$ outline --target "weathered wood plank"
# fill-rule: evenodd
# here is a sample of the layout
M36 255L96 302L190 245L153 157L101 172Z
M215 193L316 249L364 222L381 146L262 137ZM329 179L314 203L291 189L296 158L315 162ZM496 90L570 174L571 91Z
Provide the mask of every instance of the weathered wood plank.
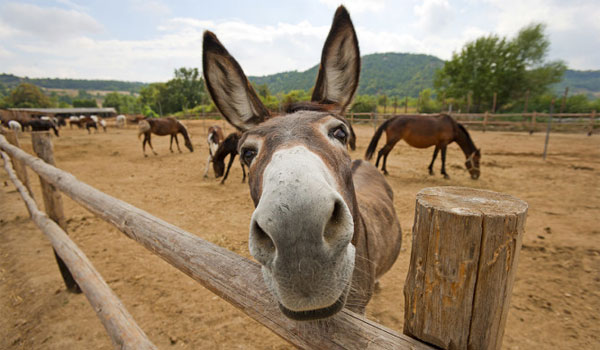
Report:
M405 285L405 318L404 333L445 349L500 349L515 275L527 210L527 203L508 195L489 191L455 187L424 188L417 196L410 267Z
M41 186L45 210L48 217L58 224L66 233L67 231L67 225L64 213L63 204L61 195L53 185L45 180L44 178L40 177L40 182ZM53 150L50 133L46 132L31 132L33 150L40 159L51 165L55 165L53 154ZM55 250L55 255L58 266L68 291L74 293L81 293L81 289L77 284L69 270Z
M89 301L108 333L116 349L158 349L151 342L122 304L118 298L98 273L84 254L58 225L38 209L36 203L29 195L25 187L15 175L9 163L8 156L2 151L2 157L4 161L4 166L10 178L17 188L28 209L32 220L51 242L55 250L72 272L75 279L81 287Z
M12 156L21 159L38 174L74 200L101 218L113 224L125 234L199 282L205 287L221 297L295 346L306 349L432 349L426 345L409 337L397 333L345 309L323 323L291 321L281 313L264 284L259 265L228 250L203 240L144 211L95 189L79 181L72 175L49 165L8 144L0 136L0 147Z

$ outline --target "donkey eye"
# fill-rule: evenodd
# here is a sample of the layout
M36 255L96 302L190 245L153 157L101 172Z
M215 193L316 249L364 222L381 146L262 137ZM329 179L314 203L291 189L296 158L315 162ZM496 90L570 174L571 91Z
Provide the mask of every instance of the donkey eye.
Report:
M257 154L257 152L255 149L247 148L246 149L242 149L241 157L245 164L249 166L250 164Z
M342 126L338 126L330 131L330 136L335 138L339 140L341 142L345 144L347 140L347 133Z

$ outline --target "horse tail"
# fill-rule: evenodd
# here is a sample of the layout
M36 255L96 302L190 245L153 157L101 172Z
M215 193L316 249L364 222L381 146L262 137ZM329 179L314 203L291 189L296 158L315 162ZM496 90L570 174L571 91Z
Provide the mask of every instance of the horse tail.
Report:
M389 124L394 118L391 118L382 123L376 131L372 138L366 151L364 159L369 161L372 157L376 149L377 145L378 142L383 132L388 126Z
M141 120L138 124L138 140L141 136L141 135L151 130L151 126L149 122L145 120Z

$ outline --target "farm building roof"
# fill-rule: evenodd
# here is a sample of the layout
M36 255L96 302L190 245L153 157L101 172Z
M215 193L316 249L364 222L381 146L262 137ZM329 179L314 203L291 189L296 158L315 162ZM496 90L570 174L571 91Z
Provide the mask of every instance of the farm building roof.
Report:
M9 110L24 112L42 113L53 114L78 114L101 113L116 113L115 108L109 108L9 108Z

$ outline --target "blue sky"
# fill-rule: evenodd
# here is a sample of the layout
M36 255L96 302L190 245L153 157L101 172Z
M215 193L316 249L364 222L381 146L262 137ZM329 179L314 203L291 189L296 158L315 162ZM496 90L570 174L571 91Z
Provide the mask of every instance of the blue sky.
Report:
M0 0L0 72L32 77L107 79L150 82L169 80L177 67L201 67L202 32L207 29L214 31L227 48L238 60L248 75L263 75L289 70L305 70L318 63L321 48L328 31L335 8L343 2L349 10L358 34L361 54L380 52L405 52L431 54L447 60L467 42L483 35L494 34L512 37L525 25L535 22L544 22L551 45L548 60L562 59L572 69L600 69L600 5L597 0L433 0L415 1L371 0L237 1L183 1L143 0L97 1L60 0L52 1Z

